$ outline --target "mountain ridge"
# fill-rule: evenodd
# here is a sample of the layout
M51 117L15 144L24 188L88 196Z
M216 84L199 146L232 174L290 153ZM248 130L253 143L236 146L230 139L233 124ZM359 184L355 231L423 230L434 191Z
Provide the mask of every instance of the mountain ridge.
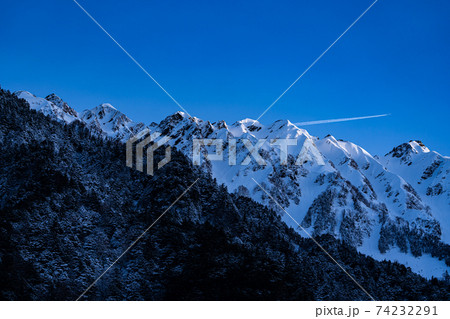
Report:
M286 120L279 120L267 126L251 119L245 119L229 125L225 121L212 122L191 117L180 111L170 115L160 122L148 125L136 123L108 104L102 104L92 109L82 112L79 120L85 123L94 134L124 141L145 128L172 137L168 143L192 159L193 138L224 139L223 161L209 161L204 155L214 152L214 147L201 146L202 157L200 169L215 178L232 193L249 197L256 201L282 213L275 203L253 182L252 177L259 183L312 235L330 234L356 247L362 252L379 259L388 258L412 266L413 270L427 277L441 275L449 268L439 259L444 258L450 266L450 257L445 247L450 243L450 224L447 220L450 212L450 188L449 183L450 159L430 150L420 141L411 141L395 147L383 157L377 158L359 146L347 141L338 140L330 135L322 139L312 136L305 130ZM280 165L280 150L265 144L260 148L261 157L267 165L257 165L253 160L244 165L230 166L226 159L230 154L228 140L237 139L237 163L243 163L249 153L242 142L248 139L254 146L260 138L268 141L280 138L296 139L298 145L290 147L286 165ZM43 107L36 101L36 97L21 93L19 97L25 98L36 109L61 121L70 123L73 119L65 115L53 105ZM285 215L283 220L292 227L297 226ZM301 155L305 162L297 166L296 159ZM421 177L417 178L417 171Z

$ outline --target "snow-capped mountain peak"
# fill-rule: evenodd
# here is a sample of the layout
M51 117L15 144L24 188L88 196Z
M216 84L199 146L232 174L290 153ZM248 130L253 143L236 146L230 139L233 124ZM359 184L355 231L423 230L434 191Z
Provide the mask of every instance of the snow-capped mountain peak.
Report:
M409 160L411 157L417 154L429 153L430 151L421 141L417 140L411 140L410 142L406 143L404 143L394 148L388 153L385 155L388 156L399 158L405 161Z
M450 244L450 224L449 220L450 216L450 157L443 156L434 151L430 151L421 141L411 141L396 147L383 158L381 160L387 169L401 176L407 182L411 185L420 196L423 202L430 208L433 215L440 223L442 231L442 240Z
M29 104L32 109L39 111L46 115L67 123L70 123L74 121L79 119L78 113L73 109L65 102L54 94L49 95L46 99L37 97L29 92L25 91L18 91L14 93L18 98L25 99Z
M417 140L411 140L408 144L410 145L416 154L423 153L429 153L430 151L421 141Z
M83 111L81 115L81 120L87 124L90 129L98 134L112 138L126 140L140 131L146 126L142 123L135 123L124 114L108 103L103 103L98 106L90 110Z
M64 114L74 119L78 119L79 117L78 113L59 97L53 93L44 98L48 101L51 102L61 109Z
M131 122L131 120L122 113L120 112L110 104L108 103L103 103L98 106L97 106L90 110L86 110L82 112L81 118L85 120L89 120L93 118L94 117L99 120L103 120L107 122L108 122L115 118L123 116L125 121L127 121Z
M59 121L70 123L76 120L82 121L86 124L93 134L99 135L110 138L118 139L125 141L145 128L145 124L134 122L124 114L108 103L103 103L89 110L86 110L79 114L57 95L53 93L44 98L37 97L29 92L25 91L18 91L13 93L18 97L26 100L32 109L36 110Z

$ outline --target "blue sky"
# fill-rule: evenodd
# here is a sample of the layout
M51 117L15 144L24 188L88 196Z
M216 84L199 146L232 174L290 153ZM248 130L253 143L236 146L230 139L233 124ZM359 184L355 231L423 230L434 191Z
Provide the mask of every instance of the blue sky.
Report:
M372 0L270 1L137 1L78 0L192 115L212 121L223 119L229 123L244 118L256 118L371 4ZM304 127L312 134L321 137L329 133L336 137L360 144L374 154L384 154L399 143L420 138L429 148L450 156L450 148L448 128L450 111L450 2L442 0L380 0L261 120L264 125L281 118L296 122L390 113L390 117ZM108 101L134 120L146 122L158 121L180 109L70 0L48 1L4 1L0 15L0 86L13 91L23 89L42 97L54 92L79 111Z

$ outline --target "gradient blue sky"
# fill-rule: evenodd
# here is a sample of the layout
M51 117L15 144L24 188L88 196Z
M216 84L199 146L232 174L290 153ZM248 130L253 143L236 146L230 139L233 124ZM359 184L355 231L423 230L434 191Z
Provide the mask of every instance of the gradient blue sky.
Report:
M78 0L193 116L212 121L223 119L230 123L243 118L256 118L371 4L372 0L270 1L137 1ZM380 0L261 120L264 125L278 119L288 119L294 122L389 113L391 117L305 127L311 134L321 137L328 134L360 144L374 154L384 154L399 143L420 138L429 148L450 156L449 130L450 100L450 0ZM0 16L0 86L13 91L23 89L42 97L54 92L79 111L107 101L134 120L146 122L158 121L180 109L70 0L46 1L3 1Z

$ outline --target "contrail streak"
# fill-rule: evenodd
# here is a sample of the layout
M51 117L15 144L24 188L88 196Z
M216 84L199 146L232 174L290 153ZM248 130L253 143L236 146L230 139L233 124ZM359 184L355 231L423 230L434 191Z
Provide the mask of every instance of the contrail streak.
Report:
M335 119L321 120L304 122L294 123L297 126L302 126L313 125L331 123L348 121L359 120L374 118L389 116L391 114L382 114L380 115L376 115L359 117L347 118Z
M324 56L342 37L361 19L379 0L375 0L350 26L324 51L320 55L292 84L268 107L264 110L264 112L255 120L259 121L262 116L268 111L287 93L305 74Z

